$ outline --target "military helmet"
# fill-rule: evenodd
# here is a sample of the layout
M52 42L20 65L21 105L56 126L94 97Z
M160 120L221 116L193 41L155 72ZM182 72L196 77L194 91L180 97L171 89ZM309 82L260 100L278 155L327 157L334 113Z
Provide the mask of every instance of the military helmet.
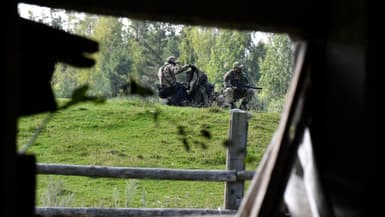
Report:
M174 56L171 56L167 57L166 61L169 62L176 62L176 59L178 59Z
M243 66L240 62L236 61L235 63L234 61L233 67L236 68L236 67L239 68L243 68Z

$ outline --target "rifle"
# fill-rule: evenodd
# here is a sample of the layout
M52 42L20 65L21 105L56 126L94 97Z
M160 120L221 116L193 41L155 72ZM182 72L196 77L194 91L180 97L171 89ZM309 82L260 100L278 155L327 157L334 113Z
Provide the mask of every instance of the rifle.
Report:
M240 85L237 87L244 88L250 88L251 89L262 90L262 88L261 87L257 87L246 85Z

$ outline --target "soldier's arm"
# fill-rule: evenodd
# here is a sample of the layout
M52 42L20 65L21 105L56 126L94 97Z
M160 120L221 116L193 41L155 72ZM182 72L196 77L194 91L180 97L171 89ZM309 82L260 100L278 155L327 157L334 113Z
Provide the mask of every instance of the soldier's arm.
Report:
M178 74L184 72L188 67L189 69L189 65L187 65L181 66L177 65L172 68L174 74Z
M231 87L232 86L231 83L230 74L228 71L224 76L224 84L225 88Z
M192 91L196 86L197 81L198 83L198 77L196 73L193 73L193 75L190 83L189 84L189 90Z

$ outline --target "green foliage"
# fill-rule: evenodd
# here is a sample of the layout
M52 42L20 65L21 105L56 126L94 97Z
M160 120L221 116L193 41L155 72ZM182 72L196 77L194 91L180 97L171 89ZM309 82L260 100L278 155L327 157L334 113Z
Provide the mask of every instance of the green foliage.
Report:
M60 110L55 114L28 151L36 156L38 162L89 165L121 166L128 167L149 167L193 169L225 169L226 152L223 145L227 139L229 119L229 111L213 107L202 109L173 107L153 104L135 97L128 100L109 100L102 104L84 103L72 106L65 110ZM222 206L224 184L215 182L201 182L158 180L130 180L60 176L55 180L46 175L39 175L37 201L39 206L46 205L47 191L51 192L59 198L70 198L69 205L73 206L100 207L175 207L216 208ZM254 171L278 124L279 115L271 113L254 113L249 122L247 157L246 168ZM19 146L29 140L46 114L42 114L20 119L19 126L18 142ZM187 153L183 142L184 138L188 143L190 149ZM57 190L49 190L51 183L57 183ZM69 100L60 100L58 105L63 106L67 104ZM178 126L183 129L183 133L179 133Z
M95 30L93 36L96 40L100 42L100 53L103 55L99 55L97 59L97 65L94 72L91 76L95 82L90 84L92 88L91 93L95 95L102 95L108 97L117 96L122 85L128 81L131 61L127 56L127 49L120 49L127 46L123 39L122 24L120 19L108 17L100 17L95 26Z
M231 30L218 30L217 34L215 38L215 43L212 48L211 53L210 60L208 64L207 72L210 79L215 85L217 90L220 88L223 82L223 75L228 71L232 69L232 64L237 61L245 62L246 58L246 54L251 44L251 32L243 32Z
M181 52L181 54L179 58L180 61L185 64L191 63L195 63L197 58L196 56L196 52L193 46L192 37L193 27L184 27L181 34L181 42L179 48L179 49Z
M157 74L158 69L164 63L167 56L173 55L177 55L179 52L177 44L179 40L175 33L176 29L175 25L164 23L154 23L143 21L130 20L130 23L128 27L128 42L131 49L129 51L132 55L135 78L142 83L144 83L148 86L154 86L158 79Z
M97 62L94 68L88 69L79 69L58 63L51 83L57 97L70 97L73 90L81 85L90 84L90 94L107 97L115 97L120 96L126 83L133 79L144 86L149 87L155 92L155 85L158 81L157 74L159 67L163 65L167 56L173 55L178 57L179 61L183 64L189 63L194 64L208 75L209 81L215 85L216 91L221 91L223 82L223 75L232 68L232 64L236 61L240 61L246 66L244 70L248 76L251 84L263 88L262 92L256 95L252 102L253 107L264 110L281 111L291 78L293 61L292 45L287 35L271 34L267 41L257 43L254 39L258 32L242 31L194 26L177 25L166 23L135 20L124 18L118 18L85 14L75 14L66 12L66 18L60 15L61 10L52 9L47 16L38 16L30 14L31 19L38 20L54 27L97 40L100 44L100 53L94 56ZM185 81L185 74L179 74L177 78L181 81Z
M265 110L277 112L281 112L286 98L286 94L292 77L293 59L293 48L289 38L287 35L282 35L276 34L269 37L269 43L267 44L266 55L264 59L261 64L260 71L261 76L258 85L263 88L262 92L260 95L260 104L264 105Z
M184 64L193 64L199 67L199 69L205 72L207 71L211 55L212 49L210 49L214 46L215 40L215 30L211 28L194 27L188 26L184 26L179 37L181 41L179 48L180 52L179 61ZM183 79L185 79L182 74L177 77Z
M251 44L248 50L249 52L244 62L246 66L246 70L245 70L249 77L250 83L255 84L259 81L260 75L260 63L262 63L266 55L266 47L265 43L261 42L257 44L251 43Z
M55 73L54 71L53 77L51 81L51 85L54 91L56 96L65 97L70 97L73 90L79 85L75 69L65 64L57 64L55 68Z
M69 19L68 23L73 25L69 28L74 30L72 31L76 34L86 37L92 37L93 33L94 35L95 26L98 21L98 17L94 15L84 14L83 13L84 17L81 19L78 18L72 13L67 12L68 19Z

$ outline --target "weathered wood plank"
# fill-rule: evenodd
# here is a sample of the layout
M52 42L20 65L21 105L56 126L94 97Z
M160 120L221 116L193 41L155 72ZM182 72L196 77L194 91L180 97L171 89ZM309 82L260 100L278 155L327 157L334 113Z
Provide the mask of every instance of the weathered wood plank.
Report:
M237 109L233 109L231 112L231 116L229 132L229 144L227 148L226 166L228 170L243 171L245 170L245 161L247 141L248 119L250 114L248 112ZM243 197L244 189L244 180L237 179L236 181L232 182L226 182L225 191L225 201L224 201L226 209L238 209L241 203Z
M237 171L237 180L252 180L256 172L254 171Z
M214 216L231 217L235 215L236 211L234 210L205 209L201 209L173 208L62 208L43 207L39 208L36 208L36 214L43 217L108 217L164 217L171 216L175 217L180 216L202 216L207 215Z
M116 178L125 178L148 179L157 179L180 180L209 181L218 181L233 182L238 180L251 179L253 172L229 170L196 170L174 169L152 168L140 168L118 167L93 166L77 165L49 164L45 164L39 163L37 166L37 170L39 174L67 175L76 176L101 177Z
M257 171L258 175L253 178L246 196L243 201L239 210L238 217L261 217L274 216L281 203L277 202L283 199L283 194L292 164L299 142L300 134L299 132L303 131L303 127L299 124L305 116L301 114L304 105L303 97L306 92L309 82L309 75L306 71L306 67L304 67L307 50L307 44L302 44L299 48L292 81L288 94L287 100L277 131L274 135L272 140L267 149L263 159L260 163Z

